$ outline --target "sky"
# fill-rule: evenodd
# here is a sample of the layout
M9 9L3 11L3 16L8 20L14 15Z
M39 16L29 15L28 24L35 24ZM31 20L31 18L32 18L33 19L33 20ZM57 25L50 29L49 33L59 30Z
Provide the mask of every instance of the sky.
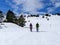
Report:
M23 13L34 14L41 14L50 13L48 14L60 13L60 0L0 0L0 10L4 12L2 13L7 13L8 10L10 10L17 14Z

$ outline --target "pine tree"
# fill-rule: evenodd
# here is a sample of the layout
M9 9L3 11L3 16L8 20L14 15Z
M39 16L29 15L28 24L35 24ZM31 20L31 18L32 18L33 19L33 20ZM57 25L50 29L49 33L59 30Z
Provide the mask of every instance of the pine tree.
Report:
M7 18L7 22L13 22L14 23L16 19L16 18L15 14L11 11L9 10L7 13L6 20Z
M22 14L18 20L19 22L19 26L24 27L25 25L25 20Z
M3 17L3 13L4 12L0 11L0 23L4 22L3 21L4 15Z

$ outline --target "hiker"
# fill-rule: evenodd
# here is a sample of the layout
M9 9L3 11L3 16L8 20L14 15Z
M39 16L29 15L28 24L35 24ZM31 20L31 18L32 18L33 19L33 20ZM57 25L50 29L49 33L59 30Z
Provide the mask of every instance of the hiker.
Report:
M39 26L38 22L36 25L36 30L38 33Z
M30 23L30 30L32 33L32 23Z

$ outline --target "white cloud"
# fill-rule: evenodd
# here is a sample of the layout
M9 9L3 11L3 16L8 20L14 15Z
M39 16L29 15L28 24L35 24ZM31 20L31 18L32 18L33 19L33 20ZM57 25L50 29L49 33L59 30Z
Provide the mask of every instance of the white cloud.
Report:
M37 9L41 9L44 8L44 4L40 2L43 0L14 0L11 2L16 3L14 4L16 5L10 4L12 3L7 0L10 6L11 5L11 7L15 9L15 11L20 9L18 5L23 4L22 7L23 5L22 11L24 12L37 13L38 13L37 10Z
M7 3L13 8L14 8L13 12L17 14L18 14L17 11L19 8L18 6L13 4L8 0L6 0Z
M49 7L51 8L47 8L47 12L48 11L47 13L50 13L54 11L55 8L53 7L54 8Z
M60 2L56 2L55 5L55 7L60 7Z
M53 12L56 8L60 7L60 0L50 0L52 5L54 6L51 8L47 8L48 12L48 13Z
M46 14L46 12L38 12L38 14Z
M60 7L60 0L51 0L51 1L55 8Z
M20 5L20 4L25 2L25 0L13 0L14 3L16 3L16 5Z
M16 7L17 9L16 5L12 4L10 1L6 0L6 2L13 8L15 8Z
M49 0L53 3L60 2L60 0Z

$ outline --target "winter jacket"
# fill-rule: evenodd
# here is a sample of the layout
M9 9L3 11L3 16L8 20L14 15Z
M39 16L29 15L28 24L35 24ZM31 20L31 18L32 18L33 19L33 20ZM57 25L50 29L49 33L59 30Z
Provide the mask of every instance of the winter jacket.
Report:
M36 27L37 28L39 28L39 24L37 22Z
M30 29L32 29L32 24L30 24Z

